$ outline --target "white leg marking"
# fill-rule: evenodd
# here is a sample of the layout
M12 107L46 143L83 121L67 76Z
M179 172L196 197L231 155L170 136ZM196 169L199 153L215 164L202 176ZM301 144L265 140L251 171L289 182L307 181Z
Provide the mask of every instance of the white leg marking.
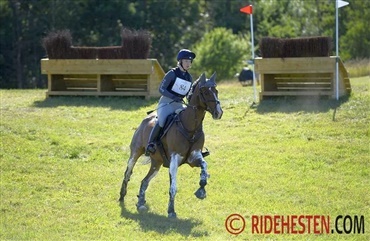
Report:
M208 165L207 167L207 163L203 158L201 165L201 174L200 178L201 180L205 180L206 181L209 176L207 169Z
M192 151L190 155L188 161L190 162L188 163L193 163L195 161L199 159L203 159L203 157L200 149Z
M128 165L127 163L129 169L132 170L133 167L135 163L133 159L134 158L130 158L128 161Z
M127 181L129 180L132 173L133 167L134 169L135 162L133 158L131 158L128 160L127 167L125 174L125 180Z
M195 161L200 160L199 164L201 169L201 180L207 180L207 179L209 176L207 169L207 163L204 159L202 155L201 150L194 150L190 155L188 162L191 163Z
M177 178L177 174L178 168L180 163L183 158L182 156L176 153L172 153L174 154L171 154L171 157L169 169L171 179L171 183L170 190L171 198L174 198L176 194L177 190L177 184L176 182Z
M158 171L159 170L157 170L153 172L151 176L148 177L147 182L149 183L151 180L152 179L157 175Z

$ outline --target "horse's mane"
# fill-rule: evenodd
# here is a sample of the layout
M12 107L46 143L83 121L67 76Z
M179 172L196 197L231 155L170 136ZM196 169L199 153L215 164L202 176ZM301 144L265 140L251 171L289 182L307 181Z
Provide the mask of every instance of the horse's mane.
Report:
M189 103L191 99L191 98L193 95L194 90L198 84L200 79L199 77L198 79L194 81L191 88L186 97L188 101Z

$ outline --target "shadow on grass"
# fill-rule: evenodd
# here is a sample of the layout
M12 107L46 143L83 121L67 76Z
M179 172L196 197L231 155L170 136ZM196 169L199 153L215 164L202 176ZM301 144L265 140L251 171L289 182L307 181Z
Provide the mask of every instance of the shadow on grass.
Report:
M45 108L52 108L60 106L71 106L78 107L82 106L87 107L100 107L121 110L135 110L142 107L149 106L153 104L158 102L158 98L151 98L150 100L146 100L140 97L108 97L78 96L54 96L52 97L48 97L41 101L35 101L33 104L34 107Z
M308 97L274 97L268 98L264 97L264 99L256 106L257 113L262 114L276 112L288 113L301 112L313 113L318 112L326 112L332 109L335 111L339 106L349 100L349 96L343 97L338 100L321 97L312 96Z
M145 232L149 231L153 231L162 234L170 233L175 232L185 237L190 237L188 236L197 237L203 237L210 235L205 231L201 232L197 231L193 231L194 228L202 225L202 222L192 219L170 218L160 215L148 212L144 213L133 213L126 209L124 204L120 201L121 213L121 217L129 219L134 221L138 223L143 231Z

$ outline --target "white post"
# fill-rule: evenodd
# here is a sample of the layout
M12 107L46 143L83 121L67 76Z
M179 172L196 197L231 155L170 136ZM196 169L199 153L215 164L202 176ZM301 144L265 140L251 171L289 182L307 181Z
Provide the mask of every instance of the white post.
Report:
M335 74L336 90L336 100L339 100L339 78L338 74L339 70L339 58L338 45L339 47L338 40L338 21L338 0L336 0L336 7L335 5L336 11L336 57Z
M336 100L339 100L339 35L338 31L339 27L338 18L338 9L345 6L349 4L348 2L340 0L336 0L335 9L336 7L336 67L335 71L336 71L335 75L336 87Z
M258 102L257 101L256 79L255 74L255 63L254 46L254 40L253 23L253 14L250 14L251 30L251 49L252 53L253 67L252 66L253 74L253 83L254 99L254 103Z

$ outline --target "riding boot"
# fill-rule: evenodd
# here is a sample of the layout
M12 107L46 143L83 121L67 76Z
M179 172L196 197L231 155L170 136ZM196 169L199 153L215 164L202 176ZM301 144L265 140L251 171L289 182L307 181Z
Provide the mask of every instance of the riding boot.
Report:
M158 121L153 128L150 134L150 135L145 155L148 156L151 154L154 154L156 152L155 143L162 128L162 127L159 126Z

